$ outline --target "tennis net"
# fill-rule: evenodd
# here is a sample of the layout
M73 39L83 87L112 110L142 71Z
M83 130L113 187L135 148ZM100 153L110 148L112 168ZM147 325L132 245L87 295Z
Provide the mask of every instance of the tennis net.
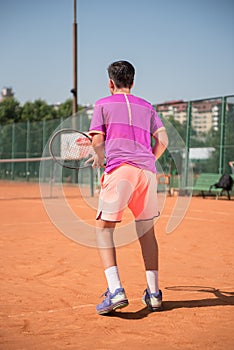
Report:
M61 190L61 183L64 188L66 187L66 191L69 196L77 196L80 191L74 191L74 187L79 187L86 188L87 195L93 196L95 181L92 169L88 168L79 172L78 171L64 168L55 163L51 157L37 157L33 158L28 158L0 159L0 199L7 199L36 198L47 197L52 198L58 196L61 191L57 191L58 186Z

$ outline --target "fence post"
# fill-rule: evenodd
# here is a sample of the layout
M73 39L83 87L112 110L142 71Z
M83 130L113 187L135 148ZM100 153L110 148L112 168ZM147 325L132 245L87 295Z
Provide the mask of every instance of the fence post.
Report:
M219 162L219 173L220 175L223 174L224 166L224 148L225 136L226 112L226 97L222 97L221 117L220 128L220 143Z
M13 121L12 128L12 137L11 158L14 159L15 155L15 124ZM14 167L15 163L13 161L11 164L11 179L14 180Z
M44 118L42 122L43 123L42 132L42 152L43 152L46 145L46 121Z
M185 155L185 163L184 176L185 174L184 183L184 184L185 189L188 185L188 174L189 160L190 142L191 127L192 111L192 102L190 101L188 101L187 112L187 119L186 132L186 136Z
M88 167L90 168L90 193L91 197L94 197L94 173L93 168L92 166Z
M47 120L43 119L42 124L42 155L43 155L45 151L46 141L46 121ZM45 182L45 167L41 168L43 169L42 176L43 182ZM51 199L51 196L50 197Z
M26 142L26 158L29 158L30 142L30 120L27 120L27 125ZM29 180L29 163L30 162L26 161L26 178L28 182Z

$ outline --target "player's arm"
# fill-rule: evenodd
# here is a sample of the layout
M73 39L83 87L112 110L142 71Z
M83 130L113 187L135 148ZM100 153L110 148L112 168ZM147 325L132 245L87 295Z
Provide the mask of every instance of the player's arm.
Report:
M92 139L92 145L96 154L92 165L94 167L102 167L104 166L105 154L105 150L104 146L105 136L101 133L96 133L98 134L93 134Z
M152 151L155 156L156 159L159 159L166 149L168 145L168 138L166 130L163 128L161 129L159 129L153 136L155 143L153 147L152 146Z

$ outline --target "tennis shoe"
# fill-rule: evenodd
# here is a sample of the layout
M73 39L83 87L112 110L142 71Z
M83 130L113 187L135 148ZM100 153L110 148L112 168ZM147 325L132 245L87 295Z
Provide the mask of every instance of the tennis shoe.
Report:
M125 307L129 304L125 292L123 288L117 288L114 293L111 293L108 288L107 291L101 296L105 296L104 300L99 304L96 306L96 310L98 314L102 315L110 313L112 311Z
M162 293L160 289L157 293L150 293L148 289L147 288L144 292L142 299L143 304L147 306L149 310L155 312L153 311L158 311L162 310Z

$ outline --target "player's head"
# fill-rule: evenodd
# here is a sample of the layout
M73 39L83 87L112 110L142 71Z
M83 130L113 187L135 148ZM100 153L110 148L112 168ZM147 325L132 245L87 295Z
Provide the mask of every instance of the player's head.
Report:
M119 89L123 88L127 88L131 89L133 85L134 80L135 70L132 64L126 61L116 61L109 65L108 69L108 73L110 80L112 80L117 88Z

